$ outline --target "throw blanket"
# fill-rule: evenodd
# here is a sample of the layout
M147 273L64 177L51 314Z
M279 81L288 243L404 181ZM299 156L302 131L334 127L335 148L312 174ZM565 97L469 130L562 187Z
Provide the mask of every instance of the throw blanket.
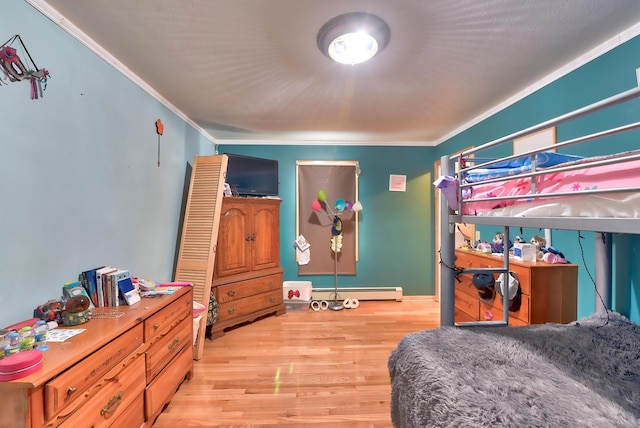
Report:
M391 379L391 416L395 427L640 427L640 327L616 312L602 312L567 325L551 324L522 327L468 328L445 327L413 333L404 337L390 356L388 366Z

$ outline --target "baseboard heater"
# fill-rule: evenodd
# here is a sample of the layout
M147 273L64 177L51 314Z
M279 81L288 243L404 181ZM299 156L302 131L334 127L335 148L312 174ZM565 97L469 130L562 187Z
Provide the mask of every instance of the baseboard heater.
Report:
M342 288L338 287L338 300L343 300L347 298L362 300L389 300L402 301L403 295L402 287L370 287ZM312 300L334 300L334 288L312 288Z

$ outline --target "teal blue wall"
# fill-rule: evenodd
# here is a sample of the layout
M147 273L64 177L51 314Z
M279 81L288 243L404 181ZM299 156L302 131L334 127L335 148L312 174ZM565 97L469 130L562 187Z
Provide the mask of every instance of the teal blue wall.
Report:
M35 305L59 296L61 284L74 279L84 269L106 264L130 269L134 275L169 281L173 270L185 183L194 155L212 155L214 147L209 139L24 2L14 1L5 3L0 21L6 39L20 33L38 66L48 68L52 77L42 100L30 100L28 82L0 85L0 112L4 123L0 151L0 287L0 327L29 317ZM282 259L287 280L307 280L311 277L298 277L292 244L295 234L295 160L357 160L361 165L360 198L364 206L360 226L360 256L356 276L341 276L340 286L402 286L406 295L434 294L433 161L445 153L494 139L635 85L636 54L640 41L635 39L444 143L441 147L314 146L221 145L220 150L280 160L280 195L282 199ZM617 286L614 294L615 308L639 319L640 272L633 262L630 269L623 261L638 262L638 236L618 236L615 241ZM639 116L638 103L607 113L594 122L584 121L558 130L560 140L579 132ZM582 257L576 232L556 232L554 241L572 261L580 262ZM584 266L580 268L579 315L589 314L593 307L593 290ZM403 193L388 191L389 174L407 175L407 191ZM161 167L157 167L157 139L154 123L160 117L166 128L161 140ZM583 233L586 265L593 266L592 233ZM333 276L312 276L313 286L332 287ZM594 153L608 150L610 146L589 145L585 150ZM634 146L625 139L611 139L623 148Z
M0 86L2 129L0 151L0 327L29 318L37 305L60 296L62 284L76 279L80 271L107 264L129 269L135 275L165 281L171 279L185 176L188 164L196 153L213 152L213 144L156 100L23 1L4 2L0 19L2 42L19 33L36 64L49 70L52 76L42 99L30 100L29 82L18 82ZM161 144L161 166L157 167L157 137L154 123L159 117L164 123L165 131Z
M480 145L637 86L635 69L640 66L637 53L640 49L640 37L636 37L509 107L452 138L435 148L436 157L468 147ZM633 248L640 248L640 235L618 235L613 237L615 263L613 267L614 274L613 308L635 320L640 320L640 270L638 266L638 251ZM553 242L571 261L579 265L579 317L593 313L595 294L591 278L594 274L594 232L553 231ZM640 100L634 100L616 107L557 127L557 137L559 142L589 133L640 120ZM595 155L637 149L640 133L634 132L568 148L560 151L582 155ZM497 230L481 226L482 239L490 239ZM506 154L497 150L493 154ZM514 237L520 231L512 231ZM528 231L527 237L535 231Z
M434 269L432 189L433 149L428 147L402 147L398 148L367 146L271 146L221 145L219 153L245 154L279 160L279 195L283 201L281 208L281 255L286 280L311 280L314 287L333 287L333 275L298 276L293 243L295 236L295 200L296 196L295 173L297 160L358 160L362 173L359 178L359 198L365 209L360 213L359 232L359 261L357 265L357 276L339 276L339 287L376 286L402 286L406 295L434 295ZM389 192L389 174L407 175L407 192Z

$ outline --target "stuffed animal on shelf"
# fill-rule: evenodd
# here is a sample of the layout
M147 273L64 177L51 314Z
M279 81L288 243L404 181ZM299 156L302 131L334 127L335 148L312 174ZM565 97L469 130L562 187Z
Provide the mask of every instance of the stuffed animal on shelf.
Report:
M491 248L493 253L503 253L504 251L504 234L502 233L496 233L492 242ZM510 240L508 243L508 248L510 249L513 245L513 244Z
M537 250L539 250L544 247L546 247L546 240L543 236L535 235L531 238L530 243L534 245L535 245Z

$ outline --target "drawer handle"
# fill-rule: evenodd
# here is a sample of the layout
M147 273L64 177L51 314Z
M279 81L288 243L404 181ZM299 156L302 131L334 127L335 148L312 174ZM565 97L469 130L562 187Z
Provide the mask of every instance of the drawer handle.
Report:
M236 296L235 295L235 290L229 290L226 294L230 297Z
M158 324L154 324L153 326L154 330L156 330L161 326Z
M271 296L269 300L272 304L273 303L277 300L276 297Z
M251 237L251 235L247 234L245 238L246 241L248 242L252 240Z
M233 314L235 312L235 308L231 308L227 310L228 314Z
M179 345L180 340L179 338L175 338L168 346L168 350L172 352L175 348L178 344Z
M121 402L123 393L121 390L117 395L113 396L109 401L108 404L103 407L100 413L103 416L107 415L106 414L115 412L119 406ZM115 406L115 408L111 408Z
M69 387L67 391L67 395L70 396L77 391L77 388L75 387Z

